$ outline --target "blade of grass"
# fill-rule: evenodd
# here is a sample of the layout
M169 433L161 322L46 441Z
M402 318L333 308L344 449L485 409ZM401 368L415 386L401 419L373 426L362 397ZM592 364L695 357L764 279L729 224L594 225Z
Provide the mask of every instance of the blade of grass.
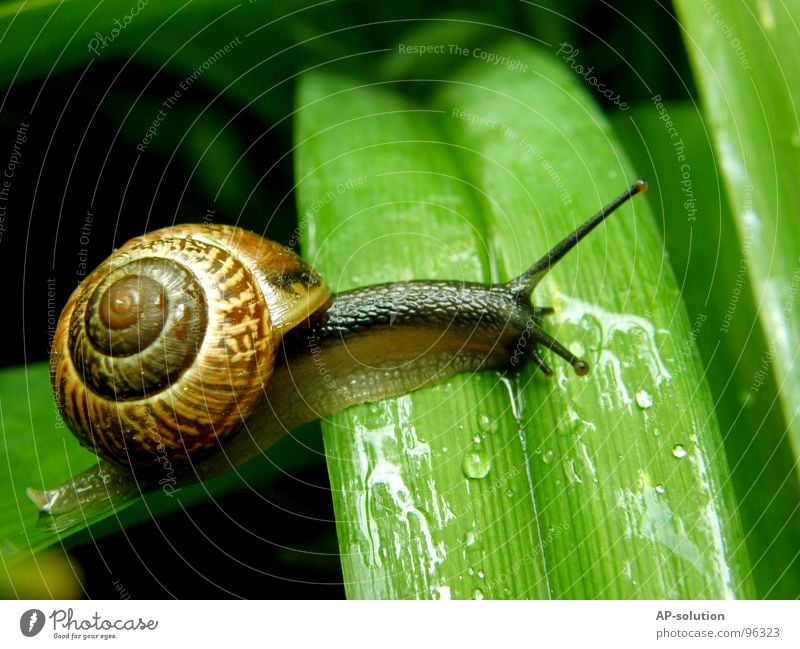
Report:
M107 59L120 56L140 42L143 34L160 24L176 11L176 7L170 4L150 2L138 7L136 0L110 0L100 3L81 1L39 0L33 1L4 3L0 12L0 87L74 68L90 62L96 57ZM206 13L220 3L216 0L200 0L199 5L204 5Z
M759 369L760 358L768 348L761 330L737 231L716 166L709 133L696 106L686 102L665 102L666 110L679 136L677 143L653 106L634 107L630 113L612 120L638 168L651 180L651 205L662 215L671 264L680 278L681 292L693 322L702 314L706 318L697 332L696 341L705 366L723 436L751 560L758 597L794 599L800 595L800 575L797 552L800 542L800 490L795 479L792 453L773 377L768 374L760 391L752 391L752 378ZM732 315L727 308L735 298L738 304Z
M285 0L266 3L243 3L235 6L224 0L194 0L178 3L168 3L140 0L105 0L99 3L82 0L34 0L22 2L8 2L0 6L0 87L95 63L121 58L142 47L146 53L145 58L152 60L153 52L159 51L158 68L164 63L165 54L171 56L194 36L220 19L234 13L236 28L224 23L225 31L213 29L205 36L207 45L215 41L220 33L242 36L256 26L292 13L302 8L318 4L317 0ZM188 71L193 71L213 52L200 48Z
M56 411L49 379L49 366L46 362L0 370L0 495L0 562L17 561L31 553L57 543L87 541L115 533L139 522L172 512L237 489L259 489L273 479L318 463L321 457L315 425L296 431L290 438L272 448L266 458L248 463L233 474L205 483L182 488L172 496L158 491L143 498L132 498L114 507L109 506L87 518L78 515L70 526L55 529L47 517L40 518L37 509L25 494L28 487L40 489L51 488L92 466L97 460L93 453L85 449L61 422Z
M526 467L524 443L520 436L507 387L496 372L459 377L441 385L400 398L348 409L322 423L347 594L352 598L417 598L546 597L540 543ZM469 188L461 178L448 145L434 126L438 114L417 110L389 90L376 86L359 87L353 81L327 74L307 74L301 80L298 95L296 171L304 254L337 291L369 283L418 277L487 281L489 274L482 223Z
M768 347L759 360L759 369L751 380L751 391L760 390L762 382L761 373L774 373L794 453L794 469L800 472L800 374L797 370L800 350L800 322L797 294L800 288L800 187L796 178L800 163L800 91L795 74L800 67L800 41L797 37L798 12L788 4L745 0L734 2L711 0L701 3L678 0L676 5L718 157L729 200L744 246L744 253Z
M48 364L43 365L9 369L0 372L0 434L3 438L0 450L0 492L4 495L0 502L0 554L7 557L29 548L38 549L45 531L37 526L38 511L25 495L25 488L38 485L45 480L58 484L95 463L97 457L81 447L62 422L56 410L49 383Z
M573 255L574 268L557 270L543 292L560 312L552 322L560 335L595 360L596 376L588 382L575 381L558 368L558 380L550 384L526 370L519 381L549 589L557 597L734 597L750 594L742 535L732 502L728 475L712 405L689 340L689 327L670 275L663 265L662 245L651 221L630 222L621 213L606 233ZM298 190L308 257L340 290L356 284L409 277L442 277L442 253L404 242L397 232L423 230L459 249L464 245L441 219L406 203L429 193L441 204L460 166L476 184L471 200L449 197L448 203L488 214L490 251L502 277L513 276L612 196L604 187L614 179L619 190L632 176L610 146L608 127L569 74L546 57L525 47L508 46L497 51L526 61L535 72L530 76L477 63L458 78L463 84L444 90L436 105L448 107L444 121L459 151L453 158L433 154L428 142L442 139L419 113L414 117L400 100L371 88L355 89L346 81L306 77L301 85L298 136ZM455 490L469 480L436 463L411 465L403 453L432 437L457 439L452 423L474 421L450 414L443 419L410 417L400 404L461 414L475 405L438 390L417 392L397 402L349 410L324 425L345 574L350 596L420 596L435 578L456 596L468 596L454 577L465 567L452 562L453 548L475 508ZM489 585L502 579L505 567L492 562L498 551L508 556L522 550L509 545L516 537L506 525L481 529L485 596L536 596L537 592L504 592ZM434 485L455 515L443 525L418 529L408 524L408 505L430 512ZM387 442L405 500L394 499L383 473ZM443 542L438 564L419 560L426 539ZM603 251L607 245L642 252L609 262ZM337 184L359 176L366 179L358 191L336 192ZM511 420L497 430L508 442L518 437ZM431 168L447 171L431 188L425 182ZM499 515L490 502L479 505L488 522ZM405 179L411 169L426 172L413 185ZM498 395L501 412L510 410L509 395ZM461 263L481 258L474 252L461 252ZM396 555L379 555L387 546L405 549ZM491 397L472 395L483 408ZM374 431L364 424L378 416ZM385 169L395 172L383 183Z
M579 354L585 354L595 370L588 381L576 381L559 365L554 383L543 382L527 367L520 376L520 389L541 529L563 530L544 548L549 582L555 597L721 598L750 596L753 592L744 542L712 402L692 340L689 323L647 202L633 201L547 277L537 300L556 309L547 326ZM527 63L531 74L478 64L465 68L452 86L443 89L439 101L448 108L455 140L467 148L461 162L490 200L485 203L500 275L509 277L596 210L636 177L602 115L563 65L527 46L510 42L497 45L495 53Z

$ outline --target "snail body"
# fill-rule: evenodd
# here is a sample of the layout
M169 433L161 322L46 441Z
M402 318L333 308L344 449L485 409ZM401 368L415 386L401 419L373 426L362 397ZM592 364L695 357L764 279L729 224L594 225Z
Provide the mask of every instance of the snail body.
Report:
M80 498L64 497L65 490L77 495L80 480L107 488L110 482L129 483L132 475L145 483L165 459L177 468L184 482L219 475L255 456L298 425L352 405L408 392L457 373L488 369L508 369L518 363L520 350L547 375L553 374L539 352L543 346L568 361L579 375L587 374L589 367L541 329L542 319L552 310L531 305L531 292L549 269L607 216L647 185L641 180L562 241L520 276L504 284L416 281L380 284L333 295L319 274L288 249L237 227L220 225L179 225L131 239L85 279L65 305L54 339L51 363L56 402L69 427L84 445L118 467L107 464L57 490L29 493L43 511L52 511L60 496L62 510L80 506Z

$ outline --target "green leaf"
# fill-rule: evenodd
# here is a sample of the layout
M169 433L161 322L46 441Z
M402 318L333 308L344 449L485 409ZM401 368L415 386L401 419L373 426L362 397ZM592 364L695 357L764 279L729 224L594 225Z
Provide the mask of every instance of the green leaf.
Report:
M454 597L747 597L751 592L748 564L713 405L691 341L689 324L649 209L641 202L625 208L549 275L535 302L556 307L546 328L592 362L594 373L584 381L559 366L552 382L526 368L515 380L490 373L461 377L402 398L350 409L323 424L347 590L350 597L419 597L446 593ZM614 143L611 129L570 72L539 51L514 42L495 44L493 52L521 63L517 68L475 61L442 87L428 110L420 110L387 89L318 73L303 77L298 98L297 179L305 255L338 290L389 279L434 278L498 280L512 278L636 178ZM463 474L477 445L485 454L489 472L480 481ZM479 542L472 556L465 552L466 539ZM531 482L505 480L517 470Z
M706 127L696 105L686 102L665 102L664 107L677 136L673 136L655 105L642 105L612 120L618 131L625 134L625 144L639 169L650 178L652 205L662 215L670 261L680 279L682 295L693 322L699 324L693 332L702 357L721 427L753 571L758 597L795 599L800 593L800 571L796 570L800 540L800 490L794 476L793 456L773 377L767 372L760 390L753 391L753 378L768 347L761 330L735 222L728 206Z
M743 261L752 280L761 324L769 346L758 360L759 370L751 379L750 392L762 390L763 374L773 372L794 453L794 470L800 470L800 376L796 368L800 343L800 308L797 297L800 286L800 194L796 171L800 168L800 119L796 110L800 102L800 88L796 82L796 72L800 65L800 41L797 37L797 9L786 4L745 0L734 2L715 0L701 3L679 0L675 3L680 17L729 200L743 243Z
M33 551L49 544L46 540L50 535L45 527L38 525L38 510L26 496L26 488L31 487L38 488L53 487L96 463L96 457L78 444L75 438L64 425L56 410L49 382L48 365L44 363L25 367L8 369L0 372L0 433L3 442L0 451L0 493L4 494L0 502L0 553L5 557L24 551Z
M243 39L258 26L291 17L295 12L318 3L301 0L278 0L268 3L253 2L234 5L224 0L193 0L181 3L157 2L153 0L106 0L96 3L79 0L36 0L23 2L6 2L0 8L0 33L2 37L0 52L0 87L75 68L125 57L141 51L144 59L152 61L155 57L158 69L186 47L184 70L194 72L218 48L208 49L217 39L226 38L218 46L223 46L237 35ZM286 26L282 25L271 31L274 35L286 30Z
M325 421L323 428L347 592L351 598L544 597L547 593L524 449L508 396L508 384L495 372L456 378L444 384L393 400L352 408ZM369 283L418 277L489 280L484 227L468 186L463 182L450 148L434 126L439 114L415 109L389 91L378 87L353 88L351 83L330 74L304 76L298 98L296 169L305 255L337 291Z
M525 372L521 377L526 430L541 528L567 530L544 548L552 592L556 597L741 597L750 592L747 561L712 403L690 337L690 328L671 273L665 264L663 245L646 203L640 201L617 215L544 281L540 301L557 309L551 321L558 338L574 341L576 352L585 353L595 369L590 381L576 382L561 365L551 386ZM451 108L486 121L455 119L459 142L477 153L465 157L465 164L489 197L489 221L496 230L497 263L503 276L511 276L595 210L635 177L606 122L566 69L545 56L532 57L524 47L508 45L499 52L530 65L531 76L483 66L471 66L443 95Z
M140 8L135 0L109 0L95 4L83 1L38 0L31 2L7 2L0 9L0 30L3 36L0 52L0 87L71 69L94 60L107 60L123 54L134 47L145 33L169 18L176 10L176 6L165 3L147 2ZM214 0L202 0L193 4L208 7L218 2Z
M318 429L315 425L304 427L270 450L265 458L252 461L235 472L208 482L181 488L172 494L157 492L148 494L145 498L132 497L113 507L109 504L98 510L79 512L63 521L40 515L25 493L28 488L51 489L97 463L96 456L84 448L63 424L56 410L49 379L49 364L39 363L0 370L0 495L0 562L18 561L37 551L59 542L78 543L116 533L131 525L181 509L237 489L261 489L275 479L288 473L306 468L320 461ZM91 527L91 536L84 532Z

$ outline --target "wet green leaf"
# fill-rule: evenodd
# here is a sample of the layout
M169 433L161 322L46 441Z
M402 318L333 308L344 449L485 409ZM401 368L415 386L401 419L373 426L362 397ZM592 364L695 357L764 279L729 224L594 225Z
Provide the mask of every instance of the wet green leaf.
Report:
M800 499L800 490L794 476L793 456L773 377L768 372L760 389L753 390L753 378L768 347L758 322L758 316L736 226L727 201L702 113L691 102L666 102L666 111L678 135L673 137L654 105L642 105L612 120L638 167L651 181L652 190L649 197L656 213L662 214L666 243L691 320L698 325L693 332L704 364L731 469L731 475L759 597L794 599L800 594L800 572L792 568L798 564L797 549L800 544L800 512L795 505Z
M588 380L577 379L554 359L556 378L551 382L527 368L502 390L494 373L465 377L396 400L349 410L323 425L348 594L359 597L448 595L455 597L747 597L751 592L748 565L716 419L674 278L665 261L662 241L645 202L624 209L559 265L536 292L536 301L556 308L546 328L593 364L594 372ZM475 60L442 87L423 111L389 89L321 75L305 76L298 99L297 178L305 254L339 290L376 281L407 278L508 279L517 274L635 179L608 124L569 71L538 50L507 41L492 51L508 58L503 66ZM478 488L447 454L456 448L466 466L483 466L468 459L484 415L493 425L486 457L492 467ZM511 502L525 504L526 517L509 513L508 503L480 496L517 468L531 483L511 485ZM482 542L480 554L464 564L464 537L471 532ZM505 583L510 570L518 577L514 584Z
M762 328L769 347L762 353L748 390L758 393L764 381L764 374L773 373L794 454L795 471L800 467L800 376L797 366L800 343L800 308L797 297L800 286L800 193L796 172L800 167L800 118L796 109L800 102L800 91L795 76L800 63L800 41L797 37L797 9L790 4L751 0L736 1L712 0L701 3L679 0L676 4L696 77L728 199L742 242L742 261L751 280ZM736 310L734 302L727 309Z

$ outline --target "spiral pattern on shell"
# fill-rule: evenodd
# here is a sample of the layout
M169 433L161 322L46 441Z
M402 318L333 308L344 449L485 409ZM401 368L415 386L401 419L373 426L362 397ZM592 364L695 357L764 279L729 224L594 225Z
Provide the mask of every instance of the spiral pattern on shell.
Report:
M91 273L73 294L62 313L53 343L53 385L59 410L82 443L99 455L120 464L156 470L165 459L176 464L209 453L240 429L262 396L273 369L276 346L283 331L305 318L330 297L320 277L288 249L233 226L176 226L144 235L128 242Z

